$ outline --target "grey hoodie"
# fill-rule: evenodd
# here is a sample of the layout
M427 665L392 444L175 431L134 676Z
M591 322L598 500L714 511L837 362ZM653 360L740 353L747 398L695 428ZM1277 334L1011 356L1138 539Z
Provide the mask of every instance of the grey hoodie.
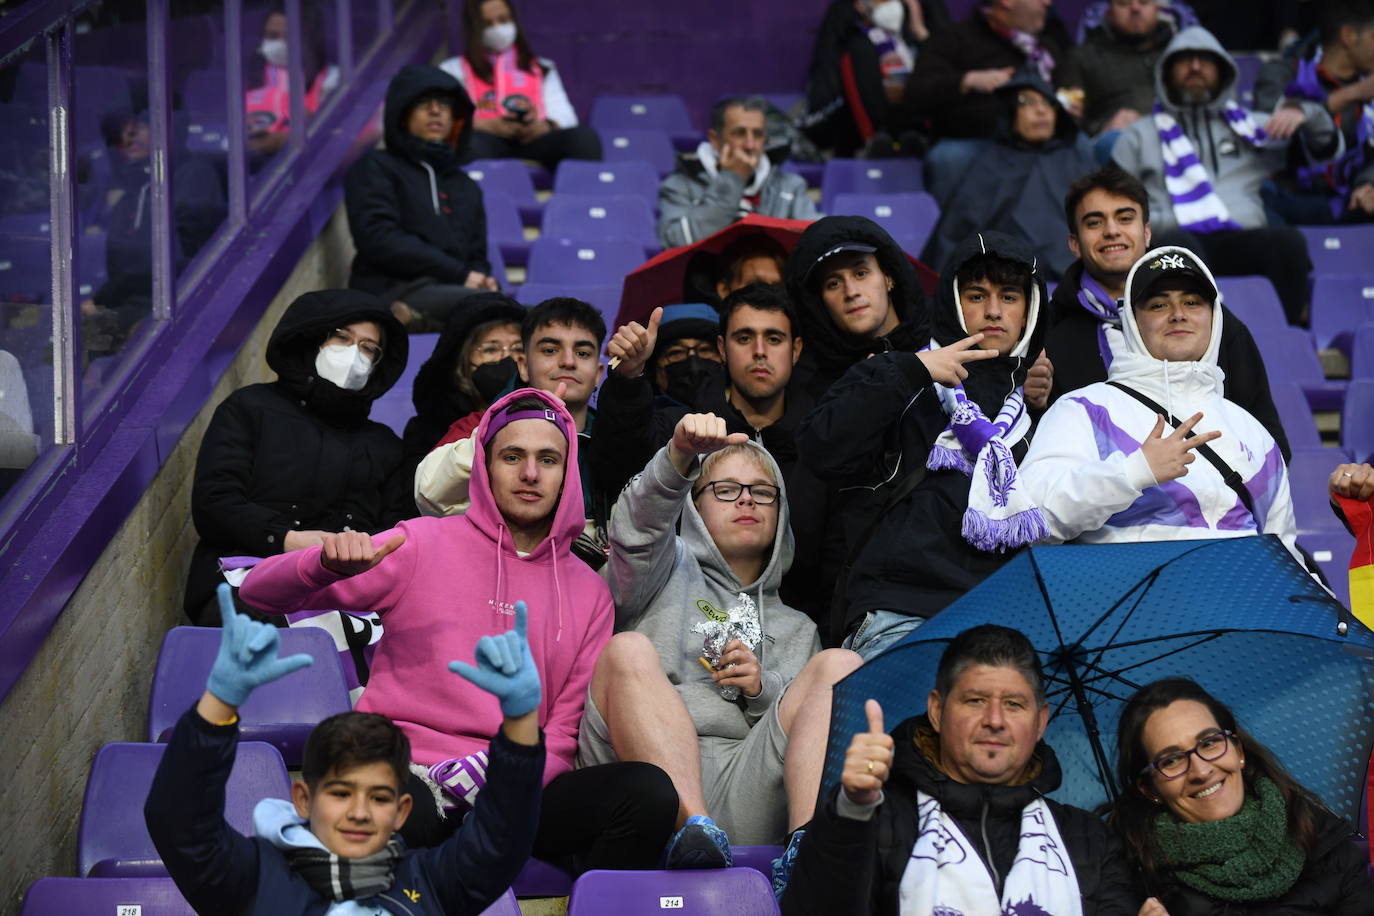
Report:
M792 562L793 550L785 488L778 497L778 523L771 554L757 582L741 583L718 550L690 496L699 475L699 464L688 478L677 473L664 446L654 456L644 471L629 483L614 507L610 522L611 555L606 571L614 600L617 631L634 630L647 636L657 648L665 673L677 689L694 722L698 735L743 739L821 645L814 623L804 614L782 603L777 588ZM763 638L758 654L763 675L761 695L737 702L726 700L699 661L704 637L692 627L739 603L740 592L747 593L757 606ZM782 488L783 475L768 451L750 441ZM681 534L673 536L680 517Z
M1265 227L1267 220L1260 196L1260 186L1271 174L1283 166L1287 141L1271 140L1262 147L1254 147L1228 127L1224 114L1226 103L1234 99L1238 71L1233 59L1209 31L1194 25L1176 34L1157 63L1154 74L1156 98L1167 112L1176 119L1192 143L1202 165L1207 169L1213 189L1228 209L1232 220L1245 229ZM1113 149L1112 158L1122 168L1140 178L1148 189L1152 229L1157 233L1179 228L1167 188L1158 126L1152 116L1139 119L1124 130ZM1211 101L1197 106L1175 102L1166 89L1165 78L1172 58L1183 51L1209 51L1221 59L1219 91ZM1309 120L1298 133L1330 129L1330 119L1316 106L1303 106ZM1267 114L1250 111L1253 121L1260 126L1267 120Z

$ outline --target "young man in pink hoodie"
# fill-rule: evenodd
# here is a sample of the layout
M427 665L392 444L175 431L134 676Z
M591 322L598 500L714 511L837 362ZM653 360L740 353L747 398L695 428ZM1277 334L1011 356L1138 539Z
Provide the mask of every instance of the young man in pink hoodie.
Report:
M572 555L570 546L584 527L583 500L577 466L577 431L572 417L557 399L542 390L521 389L497 401L484 414L475 434L469 510L463 515L413 518L375 536L350 531L326 538L324 545L269 558L256 566L240 588L241 599L273 615L319 607L378 612L386 626L358 710L383 714L403 729L412 746L411 794L435 804L417 805L402 834L413 845L435 845L453 831L484 782L485 749L503 719L495 699L463 680L430 677L436 659L464 658L480 635L513 627L515 601L528 605L528 641L545 690L537 719L546 736L547 758L535 855L575 869L653 867L674 826L679 801L668 777L652 764L620 763L573 771L578 729L595 660L611 636L614 608L604 580Z

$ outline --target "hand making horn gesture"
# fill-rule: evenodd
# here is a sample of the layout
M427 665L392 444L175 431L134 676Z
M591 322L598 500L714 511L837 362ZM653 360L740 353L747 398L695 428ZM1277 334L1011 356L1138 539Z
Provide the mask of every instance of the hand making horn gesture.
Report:
M917 355L935 382L949 386L957 385L968 377L968 371L963 364L968 362L998 357L997 350L972 349L985 338L982 333L977 333L955 343L934 349L921 351Z
M855 734L846 753L841 780L843 789L850 800L859 805L871 805L878 801L881 791L891 772L894 743L892 737L884 730L882 709L876 700L868 699L864 707L868 722L868 731Z
M1158 416L1154 428L1140 447L1156 480L1160 484L1180 478L1188 473L1188 465L1196 459L1193 450L1222 436L1220 431L1205 432L1189 438L1188 434L1204 416L1199 412L1190 417L1168 436L1163 436L1165 421L1163 416Z

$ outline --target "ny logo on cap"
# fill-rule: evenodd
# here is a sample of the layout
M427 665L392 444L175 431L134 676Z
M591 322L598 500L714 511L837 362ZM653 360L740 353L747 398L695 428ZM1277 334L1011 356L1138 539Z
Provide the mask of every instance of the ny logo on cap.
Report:
M1188 265L1184 257L1179 254L1169 254L1162 257L1150 266L1155 270L1174 269L1186 269Z

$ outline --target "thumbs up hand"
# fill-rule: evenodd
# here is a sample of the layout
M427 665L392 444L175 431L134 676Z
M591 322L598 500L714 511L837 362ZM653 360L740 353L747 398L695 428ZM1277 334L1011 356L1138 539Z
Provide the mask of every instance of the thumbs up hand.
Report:
M849 799L858 805L873 805L879 800L882 788L890 775L894 743L892 737L884 730L882 709L876 700L870 699L865 702L865 711L868 721L868 730L855 735L847 750L841 780L842 787Z

